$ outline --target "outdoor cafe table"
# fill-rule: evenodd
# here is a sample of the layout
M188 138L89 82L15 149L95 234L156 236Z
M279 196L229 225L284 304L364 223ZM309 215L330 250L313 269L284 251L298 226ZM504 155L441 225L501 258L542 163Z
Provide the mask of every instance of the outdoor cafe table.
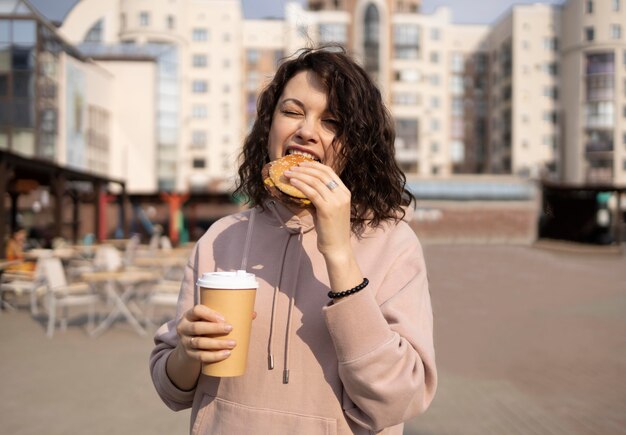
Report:
M91 334L93 336L98 336L110 327L121 313L137 333L144 336L147 333L133 313L130 308L139 309L132 299L135 296L138 285L149 282L156 282L159 278L158 274L148 271L136 271L117 271L111 272L107 271L87 272L81 275L83 280L88 283L94 288L99 288L98 284L106 284L101 287L105 290L109 300L113 302L113 307L111 311L107 316L95 329Z

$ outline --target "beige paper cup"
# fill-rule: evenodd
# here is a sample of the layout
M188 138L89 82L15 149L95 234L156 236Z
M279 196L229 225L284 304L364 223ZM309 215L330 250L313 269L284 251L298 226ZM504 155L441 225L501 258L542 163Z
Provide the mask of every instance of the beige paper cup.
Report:
M235 272L222 272L204 273L197 283L200 289L200 300L202 304L221 314L229 324L233 325L233 331L218 338L235 340L237 344L228 358L222 361L203 365L202 374L218 377L231 377L243 375L246 368L252 321L256 292L258 285L254 274L247 273L242 270Z

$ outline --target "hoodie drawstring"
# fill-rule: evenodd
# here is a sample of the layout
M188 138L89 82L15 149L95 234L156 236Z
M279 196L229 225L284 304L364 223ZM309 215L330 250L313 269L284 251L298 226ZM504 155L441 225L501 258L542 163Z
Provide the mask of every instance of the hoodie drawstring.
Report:
M303 248L302 244L303 236L303 232L301 228L298 237L298 252L296 262L297 265L292 287L292 294L289 300L289 307L287 321L287 328L285 342L284 359L283 382L285 384L289 383L289 366L290 344L292 325L292 315L296 300L298 276L300 268L299 268Z
M256 213L256 208L252 208L249 219L244 248L241 266L240 270L247 271L247 263L250 247L253 230Z
M277 272L277 276L275 280L276 283L273 290L272 308L271 312L270 327L268 345L268 369L271 370L274 368L273 345L273 338L275 326L275 316L276 312L277 298L279 291L280 286L282 279L282 273L286 256L289 241L291 237L289 236L286 240L285 244L282 251L282 257L280 263L280 267Z

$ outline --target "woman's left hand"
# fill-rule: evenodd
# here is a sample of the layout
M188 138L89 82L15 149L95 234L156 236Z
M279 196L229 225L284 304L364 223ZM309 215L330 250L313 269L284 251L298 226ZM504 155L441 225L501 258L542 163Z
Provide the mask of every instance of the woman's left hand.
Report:
M350 235L351 193L338 176L330 167L318 162L302 162L284 173L291 183L305 194L315 207L314 217L318 236L317 240L318 250L327 258L337 258L344 257L351 252Z

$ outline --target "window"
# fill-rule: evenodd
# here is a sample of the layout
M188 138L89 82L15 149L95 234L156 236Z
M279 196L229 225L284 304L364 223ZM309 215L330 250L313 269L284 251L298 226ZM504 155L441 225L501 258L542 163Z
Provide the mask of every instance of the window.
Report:
M207 55L201 54L196 54L194 55L193 56L193 66L196 67L206 67L208 64L208 59Z
M140 26L145 27L145 26L149 26L150 16L149 18L149 13L144 11L145 12L141 12L139 18Z
M407 69L396 72L396 77L397 81L417 83L420 79L420 74L418 70L414 69Z
M203 105L194 105L192 108L192 117L196 119L202 119L207 118L208 114L208 111L207 106Z
M558 38L554 37L547 37L545 38L544 39L544 47L546 50L550 50L554 51L558 50Z
M558 87L554 86L547 86L545 87L544 88L543 95L546 97L551 98L554 100L558 100Z
M456 97L452 99L452 114L455 116L463 116L464 112L464 103L462 98Z
M586 27L585 30L585 40L588 41L593 41L595 37L594 27Z
M615 11L619 11L620 9L620 0L613 0L612 3L612 10Z
M224 58L222 64L223 64L223 68L230 68L231 62L230 64L230 59L228 58Z
M438 142L432 142L431 145L430 149L432 153L438 153L439 150L439 146Z
M459 75L455 75L451 77L451 90L452 94L456 95L460 95L464 93L464 84L463 77Z
M439 131L440 127L440 123L438 119L432 119L431 122L431 130L434 131Z
M440 83L440 79L439 75L435 74L432 74L430 78L431 84L434 86L438 86Z
M171 15L168 15L166 20L168 21L166 22L167 28L171 30L175 28L175 17Z
M103 30L103 19L101 19L93 25L87 33L84 38L84 42L102 42Z
M230 42L231 38L231 37L230 33L224 33L222 38L223 40L223 42Z
M611 27L611 35L612 39L621 39L621 26L618 24L612 24Z
M451 142L451 158L454 163L460 163L464 161L465 157L465 146L463 142L461 141L456 140Z
M192 40L195 41L207 41L208 39L208 33L207 29L199 28L195 28L192 32Z
M192 164L193 168L205 168L205 159L203 158L194 158Z
M464 69L464 56L460 53L453 53L451 58L451 62L452 72L458 73L462 73Z
M586 3L586 11L588 14L592 14L593 12L593 2L592 0L588 0Z
M192 92L195 93L204 93L208 92L208 82L204 80L194 80L192 83Z
M253 49L248 49L246 52L246 56L247 64L250 65L256 65L258 62L260 58L260 54L259 50Z
M439 54L436 52L431 52L430 55L430 59L431 63L438 63L439 61Z
M207 135L206 131L196 130L192 132L192 138L191 142L193 147L204 147L207 143Z
M404 92L395 92L392 97L393 104L400 105L418 105L419 101L418 94L414 93Z
M436 41L440 39L440 30L437 28L432 28L431 31L431 39Z
M379 9L373 3L369 3L365 11L363 31L364 29L364 41L363 45L364 63L364 68L369 75L376 80L380 71L380 35L381 29Z
M396 24L393 29L394 45L394 57L400 59L416 59L419 57L420 49L420 30L419 26L412 24Z
M329 43L333 42L341 44L347 43L347 25L340 23L325 23L319 25L319 37L320 43Z
M545 71L549 74L553 76L556 76L558 73L558 64L555 62L551 62L546 64L545 65Z
M433 96L432 98L431 96L431 107L434 108L439 108L440 104L440 101L438 97L437 96Z

